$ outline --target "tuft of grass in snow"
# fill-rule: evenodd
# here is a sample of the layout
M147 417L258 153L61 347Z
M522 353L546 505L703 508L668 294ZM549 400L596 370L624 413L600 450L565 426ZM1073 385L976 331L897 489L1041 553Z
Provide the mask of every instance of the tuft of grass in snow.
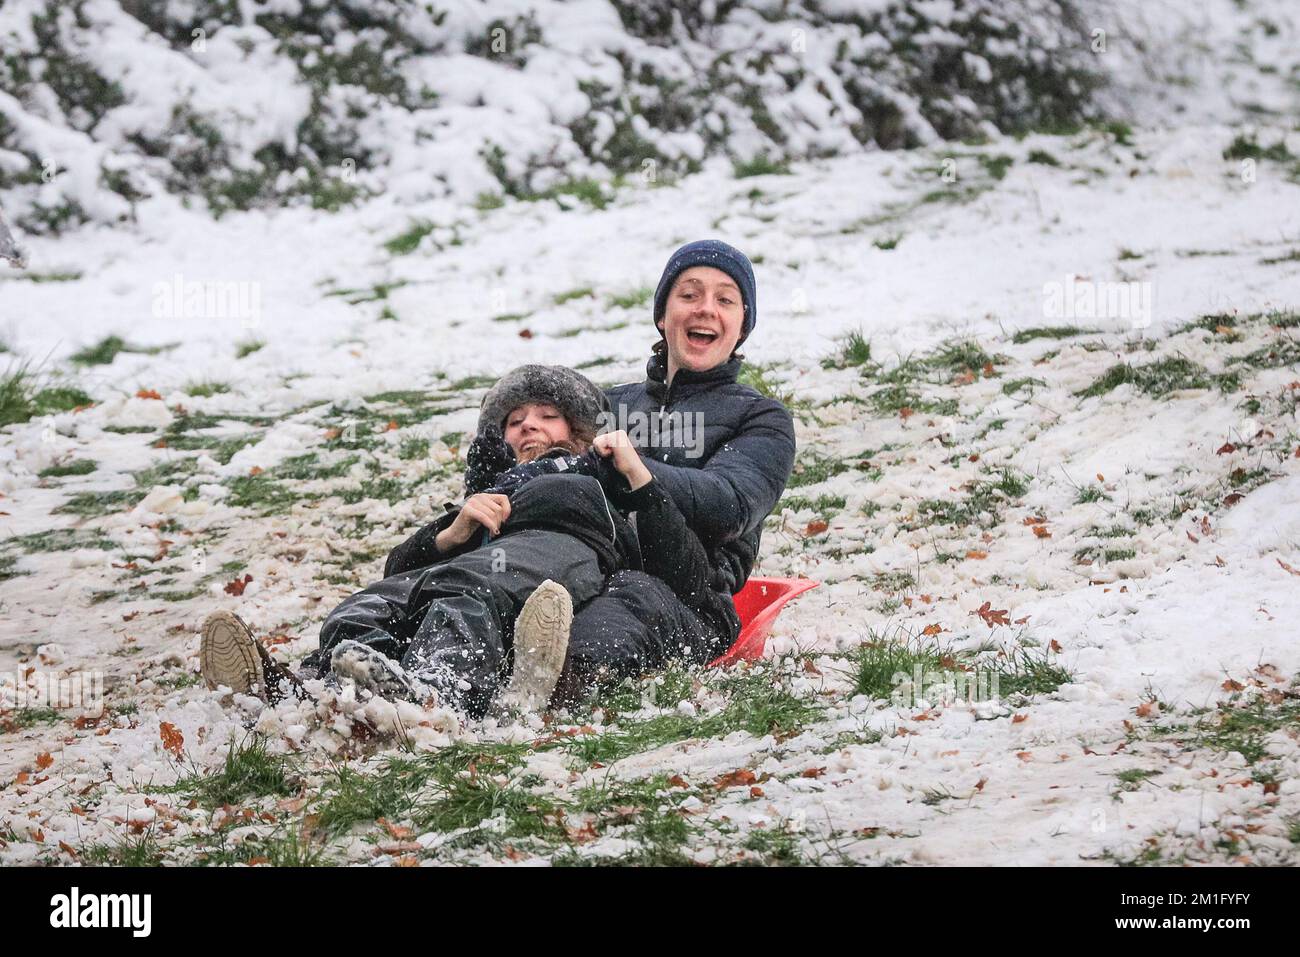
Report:
M86 518L100 517L133 508L147 493L145 489L129 489L124 490L81 492L70 497L51 511L55 514L71 514Z
M1219 753L1238 753L1251 766L1269 759L1270 755L1267 738L1277 731L1287 732L1300 725L1300 703L1293 688L1288 692L1275 692L1271 695L1262 694L1247 700L1240 695L1234 695L1232 699L1219 705L1216 710L1198 719L1194 729L1196 747L1209 747Z
M615 857L581 856L572 852L557 857L552 863L559 866L582 866L596 864L631 866L689 866L693 862L684 854L689 837L699 829L679 806L689 795L685 789L673 785L667 774L625 782L606 778L600 784L578 790L575 794L574 812L593 816L591 831L621 838L633 844L633 849Z
M948 499L926 499L917 504L917 514L923 519L921 526L935 524L962 526L977 522L987 525L996 524L999 519L1001 505L1022 497L1028 490L1029 477L1011 468L1003 468L995 480L979 479L966 484L968 493L965 499L956 501Z
M224 394L229 393L230 387L227 383L210 380L189 383L185 388L186 394L196 397L210 397L217 394Z
M841 341L840 349L833 355L823 359L821 363L823 369L843 369L863 366L871 363L871 350L869 342L860 330L855 330L846 335Z
M254 733L238 744L232 742L221 770L206 774L191 774L166 787L154 789L159 793L176 793L198 802L200 806L210 809L268 797L286 797L297 793L299 789L296 772L288 757L267 751L266 738Z
M1033 340L1042 338L1053 339L1071 338L1082 335L1095 334L1097 330L1074 326L1053 326L1049 327L1032 327L1018 331L1012 335L1013 344L1023 344Z
M627 309L637 309L650 303L653 297L654 289L648 286L643 286L626 293L612 296L607 300L609 306Z
M398 235L383 243L383 248L393 255L405 255L417 250L422 240L436 229L436 224L426 220L411 222L409 227Z
M738 382L749 386L765 396L776 400L792 410L807 404L796 398L792 391L783 387L774 377L774 364L761 364L744 363L737 378Z
M1119 783L1119 791L1135 791L1139 789L1142 783L1149 779L1157 776L1162 772L1158 769L1145 769L1135 768L1118 772L1115 776Z
M0 376L0 426L27 422L35 417L67 411L80 406L93 404L93 399L77 388L63 387L38 388L36 376L31 372L29 361L24 361L13 366Z
M151 827L137 836L124 838L114 843L101 842L85 845L76 852L82 864L104 866L133 867L154 867L162 865L164 857L163 848L156 838Z
M1289 162L1297 158L1288 150L1284 138L1268 147L1261 146L1254 135L1238 134L1223 152L1224 159L1235 160L1248 159L1265 159L1277 162Z
M565 740L561 747L588 764L595 763L610 764L623 758L681 740L703 738L718 738L742 730L756 737L772 734L783 736L795 733L822 711L820 705L791 693L781 682L779 673L773 665L762 665L719 679L711 686L728 700L721 712L697 718L679 714L666 714L643 720L632 720L611 726L601 734L577 736ZM654 700L662 706L667 703L657 695Z
M51 478L86 475L95 471L98 463L89 459L79 459L68 463L51 466L38 473L39 478Z
M241 359L262 349L267 343L263 340L253 338L242 341L236 344L236 359Z
M71 362L81 365L111 364L119 353L130 353L154 355L175 347L175 343L149 347L133 345L116 335L109 335L92 346L85 347L69 357Z
M44 724L54 724L60 722L64 716L54 708L46 707L39 708L21 708L14 711L0 715L0 733L7 733L14 732Z
M950 669L954 666L946 660L944 654L938 647L906 642L874 639L859 646L850 659L855 693L881 700L889 700L903 679L911 680L916 668L920 667L922 674L935 673L943 670L946 663Z
M853 464L845 460L823 455L814 450L796 460L789 480L787 484L787 489L817 484L851 469Z
M792 172L785 162L771 159L766 153L762 153L747 161L736 161L733 165L734 176L738 179L764 175L788 175Z
M331 839L347 833L359 824L371 825L381 817L391 821L410 820L421 830L451 831L469 827L482 832L469 835L470 842L533 837L560 839L565 836L552 802L520 785L520 766L527 753L527 745L459 743L414 757L389 757L376 770L362 774L345 767L336 770L322 787L322 800L315 812L317 828ZM493 818L500 819L489 831L481 827Z
M1063 684L1071 683L1074 679L1073 673L1053 660L1050 652L1044 651L1038 656L1032 655L1028 649L1021 648L1001 657L992 659L992 667L997 677L998 695L1004 698L1010 695L1030 696L1040 694L1049 694L1055 691Z
M1088 388L1075 393L1078 397L1100 396L1126 384L1148 395L1158 398L1183 389L1201 389L1216 386L1223 392L1232 391L1239 387L1239 381L1235 374L1212 375L1201 365L1180 357L1166 357L1138 367L1124 362L1113 366Z
M1061 164L1057 158L1050 153L1039 149L1034 149L1029 152L1027 156L1027 163L1046 165L1059 167Z
M0 548L5 549L15 548L25 552L50 552L85 548L88 549L113 550L118 547L117 543L95 530L85 529L59 528L12 537L0 542Z

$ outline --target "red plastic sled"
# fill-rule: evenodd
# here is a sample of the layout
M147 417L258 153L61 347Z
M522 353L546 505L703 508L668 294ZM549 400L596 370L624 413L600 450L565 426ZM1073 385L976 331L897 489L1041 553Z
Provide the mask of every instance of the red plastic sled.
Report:
M750 578L740 592L733 596L741 624L741 630L735 643L724 655L711 662L709 667L724 665L740 660L756 660L762 655L767 637L782 607L788 602L804 592L818 586L819 582L808 579Z

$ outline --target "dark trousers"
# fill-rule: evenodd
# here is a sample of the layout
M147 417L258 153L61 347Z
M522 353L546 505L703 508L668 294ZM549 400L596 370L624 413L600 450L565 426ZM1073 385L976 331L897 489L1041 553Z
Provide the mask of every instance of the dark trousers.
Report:
M557 703L572 703L599 689L665 666L671 659L693 664L704 664L723 654L734 642L739 632L739 620L729 599L711 603L704 616L686 606L662 580L643 572L623 570L610 575L603 591L575 613L565 667L556 695Z
M303 671L310 676L321 676L329 670L330 652L341 642L349 639L365 643L402 665L408 672L438 688L451 703L477 718L483 714L509 672L512 660L514 620L532 591L548 578L567 588L577 609L600 593L605 581L594 550L573 536L546 530L527 529L514 532L437 565L386 578L347 598L329 614L320 632L320 649L303 660Z

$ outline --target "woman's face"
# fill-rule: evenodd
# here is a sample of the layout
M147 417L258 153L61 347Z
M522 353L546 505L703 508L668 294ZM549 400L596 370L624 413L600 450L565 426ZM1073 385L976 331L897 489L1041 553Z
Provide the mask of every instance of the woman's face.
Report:
M568 421L555 406L547 403L529 403L516 408L508 414L505 421L504 436L506 441L513 449L519 462L530 462L556 445L565 446L571 443L572 437Z
M670 374L681 368L704 372L727 361L736 347L743 326L744 308L741 294L735 283L727 273L713 267L697 266L683 271L676 279L668 297L663 318L658 324L667 344Z

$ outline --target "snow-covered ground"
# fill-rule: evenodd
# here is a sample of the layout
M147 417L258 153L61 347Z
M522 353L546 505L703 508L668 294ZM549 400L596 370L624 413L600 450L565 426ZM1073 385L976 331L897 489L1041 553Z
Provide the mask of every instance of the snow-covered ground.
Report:
M1294 862L1300 812L1296 620L1300 619L1300 133L1218 114L1167 126L943 145L798 163L790 174L740 178L720 159L671 184L622 186L603 210L570 198L480 208L459 200L379 197L343 214L299 209L211 217L161 197L141 204L131 228L90 225L58 239L32 238L29 274L0 268L0 338L14 356L41 363L42 386L80 388L94 405L6 427L0 435L0 777L0 862L357 862L773 861L1021 864L1126 861ZM639 377L654 338L647 295L676 245L708 235L732 241L756 261L759 327L744 349L757 381L795 409L801 457L783 504L769 521L758 573L822 581L781 614L762 663L643 682L575 713L508 727L325 692L319 704L265 708L207 691L197 679L198 624L213 607L233 608L287 661L308 653L331 606L379 575L385 551L459 494L462 441L491 378L524 361L575 364L604 385ZM23 688L50 676L103 676L103 717L22 705ZM924 671L1000 676L1000 698L983 702L891 680L916 660ZM133 348L97 365L72 358L112 334ZM1223 155L1238 138L1274 149L1265 157ZM1135 295L1099 310L1080 297L1098 290ZM224 301L198 301L230 282Z

